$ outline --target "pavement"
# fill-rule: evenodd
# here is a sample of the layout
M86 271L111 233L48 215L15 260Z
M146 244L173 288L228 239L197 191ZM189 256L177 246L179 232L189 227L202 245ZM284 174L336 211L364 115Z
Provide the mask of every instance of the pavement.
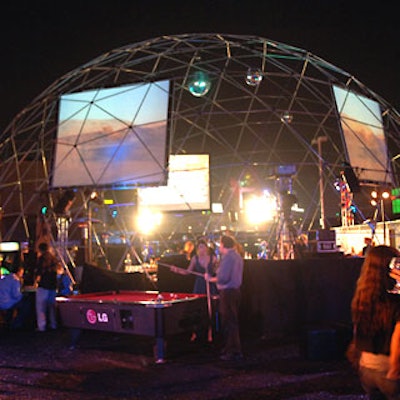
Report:
M327 353L322 350L320 358L314 348L313 355L301 336L267 338L248 335L242 339L244 358L236 361L220 361L218 337L212 342L192 343L186 334L168 338L166 350L167 358L165 363L156 365L153 355L153 338L142 337L94 331L83 331L76 348L71 348L70 332L65 327L51 332L0 332L0 399L37 400L125 400L147 399L168 400L217 400L272 399L299 400L336 399L347 400L366 399L355 372L342 354Z

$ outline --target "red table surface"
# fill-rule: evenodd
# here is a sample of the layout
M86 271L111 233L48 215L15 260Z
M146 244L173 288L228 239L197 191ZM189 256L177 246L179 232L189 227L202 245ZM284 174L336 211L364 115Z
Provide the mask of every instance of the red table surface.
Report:
M132 303L155 302L171 302L194 299L206 296L204 295L185 293L162 292L150 291L121 291L119 292L105 292L80 294L68 297L68 300L75 301L107 302L124 303Z

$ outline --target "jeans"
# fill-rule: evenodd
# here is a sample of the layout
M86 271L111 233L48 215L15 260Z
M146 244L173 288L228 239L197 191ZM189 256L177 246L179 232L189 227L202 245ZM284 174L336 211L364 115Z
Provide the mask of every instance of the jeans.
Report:
M386 371L378 371L373 369L360 366L359 373L361 383L363 388L367 394L370 400L396 400L400 399L400 381L390 380L386 378Z
M47 324L47 318L48 318L50 329L57 329L56 314L56 290L51 290L38 287L36 293L36 306L37 326L39 331L45 331Z

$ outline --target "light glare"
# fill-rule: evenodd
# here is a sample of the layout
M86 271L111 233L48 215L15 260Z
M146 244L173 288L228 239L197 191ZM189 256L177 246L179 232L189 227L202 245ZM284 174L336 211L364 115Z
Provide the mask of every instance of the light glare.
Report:
M144 234L148 234L154 231L161 223L162 219L162 215L160 212L156 212L146 209L142 210L141 210L137 217L136 223L138 231Z
M268 222L273 220L276 214L277 208L276 199L271 196L253 196L245 201L244 207L246 219L248 223L253 225Z

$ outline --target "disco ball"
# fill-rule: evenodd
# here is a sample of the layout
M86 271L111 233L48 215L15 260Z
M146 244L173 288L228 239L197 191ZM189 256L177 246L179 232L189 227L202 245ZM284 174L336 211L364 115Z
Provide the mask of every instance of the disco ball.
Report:
M292 114L288 112L285 112L283 113L281 118L282 122L285 122L289 124L292 123L293 119L293 115Z
M263 74L261 70L259 69L257 69L249 68L246 75L246 83L250 86L256 86L261 82L263 78Z
M211 83L209 79L208 74L202 71L196 71L191 77L188 83L188 88L191 94L196 97L201 97L207 94L209 91L211 87Z

